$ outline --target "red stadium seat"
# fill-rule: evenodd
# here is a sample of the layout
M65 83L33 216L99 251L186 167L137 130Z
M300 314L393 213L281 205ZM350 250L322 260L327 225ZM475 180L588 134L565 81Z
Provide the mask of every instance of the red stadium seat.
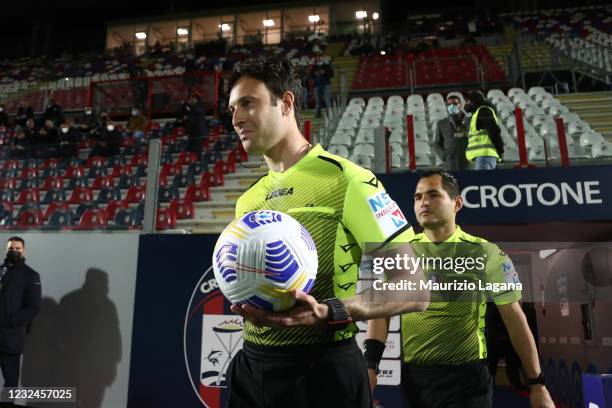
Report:
M18 160L7 160L3 163L2 168L4 170L18 169L20 168L20 164Z
M48 158L50 159L46 159L41 166L42 169L53 168L59 167L60 163L61 163L60 159L56 158Z
M118 164L118 165L113 166L111 171L110 174L111 177L120 177L124 175L131 175L132 173L132 169L130 165L127 165L123 166Z
M177 162L177 164L182 165L188 165L192 163L197 162L198 160L197 154L193 152L182 152L181 154L180 152Z
M180 220L185 219L195 219L195 208L193 202L185 200L181 202L175 200L171 202L170 207L174 212L176 214L176 218Z
M13 202L17 204L38 203L40 200L39 191L36 189L24 189L19 192L18 199Z
M128 209L129 207L128 203L124 201L112 201L107 204L107 205L104 210L106 219L110 220L114 219L116 212L120 209Z
M66 169L66 171L63 176L65 178L81 177L81 176L85 175L85 169L82 167L84 166L76 165L75 166L71 166Z
M199 185L192 185L187 187L184 198L184 202L195 202L210 201L210 192L208 184L208 179L203 176L202 179L204 182Z
M58 176L50 176L45 179L43 186L43 190L48 190L56 188L57 189L62 189L63 187L63 178Z
M42 222L46 222L53 213L57 210L65 211L69 211L70 207L68 203L62 202L52 202L47 208L44 212L42 216Z
M144 200L146 191L146 187L144 186L133 186L128 189L125 201L130 204L135 203L139 203Z
M175 213L172 208L158 208L156 216L156 229L159 230L173 229L176 228L176 224L177 218Z
M20 213L17 220L16 227L20 229L38 228L38 227L42 226L42 216L39 210L25 210Z
M107 223L106 211L103 209L87 209L83 214L77 225L72 228L75 230L88 230L103 229L106 227Z
M135 166L146 165L148 162L148 158L144 154L140 154L138 155L134 155L131 160L130 163L131 166Z
M29 179L38 178L39 174L39 173L37 168L23 168L23 169L20 176L21 179Z
M92 189L85 187L76 187L73 191L68 201L69 204L80 204L94 201L93 200L93 193Z
M88 167L101 167L105 166L107 160L106 157L102 156L91 156L93 157L89 157L86 163L87 168Z
M92 189L100 189L104 187L113 187L114 185L114 178L111 176L97 176L91 186Z

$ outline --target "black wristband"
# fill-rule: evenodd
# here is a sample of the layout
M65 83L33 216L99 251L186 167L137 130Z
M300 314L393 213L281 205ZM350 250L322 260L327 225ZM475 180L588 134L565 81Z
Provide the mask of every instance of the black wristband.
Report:
M386 346L385 343L375 339L366 339L364 342L364 357L367 363L369 368L377 368L381 360ZM370 367L373 363L374 367Z

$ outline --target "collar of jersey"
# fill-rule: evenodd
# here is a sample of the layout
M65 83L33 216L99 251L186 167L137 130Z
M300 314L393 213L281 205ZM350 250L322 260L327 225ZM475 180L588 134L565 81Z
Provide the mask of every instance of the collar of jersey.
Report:
M278 172L271 170L267 173L272 177L277 179L286 177L296 171L307 163L314 159L321 154L325 152L324 151L320 144L316 144L311 148L309 152L288 169L282 172Z
M458 225L456 225L456 229L454 233L448 238L443 242L458 242L460 237L463 235L463 231L461 229ZM432 243L432 242L427 236L424 231L423 234L423 238L419 241L422 242Z

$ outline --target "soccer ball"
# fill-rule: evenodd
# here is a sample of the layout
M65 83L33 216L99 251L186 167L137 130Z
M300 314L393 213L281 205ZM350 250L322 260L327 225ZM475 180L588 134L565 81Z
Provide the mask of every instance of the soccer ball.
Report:
M282 311L290 308L296 303L289 292L298 289L308 293L314 285L318 264L317 250L314 242L306 228L286 213L269 210L261 210L247 213L227 226L218 239L213 254L213 269L219 288L228 300L235 305L248 304L267 311Z

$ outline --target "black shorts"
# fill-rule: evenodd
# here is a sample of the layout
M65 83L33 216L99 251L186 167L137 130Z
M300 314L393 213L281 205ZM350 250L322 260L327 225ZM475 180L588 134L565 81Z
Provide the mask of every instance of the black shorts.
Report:
M409 408L492 408L493 381L485 361L476 363L454 366L410 366L404 363L402 369L402 386Z
M371 408L372 404L366 365L363 356L354 339L349 339L328 344L287 349L255 346L245 342L242 350L238 352L231 362L226 375L229 391L228 408L320 408L324 407L345 408Z

